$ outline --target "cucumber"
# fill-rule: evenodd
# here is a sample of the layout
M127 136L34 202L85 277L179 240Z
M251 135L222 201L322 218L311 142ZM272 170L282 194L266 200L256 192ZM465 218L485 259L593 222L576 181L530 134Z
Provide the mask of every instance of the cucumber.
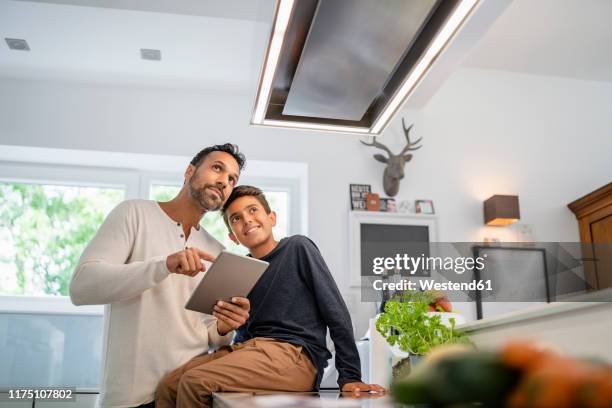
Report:
M517 384L519 377L519 372L503 365L498 354L484 351L467 351L460 354L450 355L420 369L392 386L392 393L396 401L408 404L417 404L421 403L436 404L466 403L477 402L487 404L502 404L506 396ZM421 364L428 364L424 360Z

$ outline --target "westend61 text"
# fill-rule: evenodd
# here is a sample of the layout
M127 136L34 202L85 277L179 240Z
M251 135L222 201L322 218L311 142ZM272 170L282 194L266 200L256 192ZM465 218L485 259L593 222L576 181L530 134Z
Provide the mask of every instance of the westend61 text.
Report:
M450 281L444 282L436 282L432 279L428 280L418 280L418 286L420 290L460 291L473 291L477 290L481 291L485 290L489 291L493 291L491 280L476 280L469 282L454 282ZM401 280L398 282L384 282L381 280L375 280L372 285L375 290L397 290L401 291L408 290L417 290L417 282L405 280Z

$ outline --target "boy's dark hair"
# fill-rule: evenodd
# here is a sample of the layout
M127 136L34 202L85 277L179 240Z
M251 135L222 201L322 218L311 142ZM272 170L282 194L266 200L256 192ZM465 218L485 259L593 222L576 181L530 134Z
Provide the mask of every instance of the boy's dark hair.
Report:
M242 186L235 187L223 206L222 211L224 221L229 230L231 230L229 223L227 211L232 202L241 197L248 196L253 196L260 202L267 214L271 214L271 209L267 200L262 190L256 187L247 185L240 185Z
M244 155L239 150L238 146L234 144L227 143L220 145L214 145L206 148L197 153L189 163L197 168L201 163L206 156L211 153L217 151L225 152L231 155L235 159L238 164L240 171L242 171L246 163L246 159Z

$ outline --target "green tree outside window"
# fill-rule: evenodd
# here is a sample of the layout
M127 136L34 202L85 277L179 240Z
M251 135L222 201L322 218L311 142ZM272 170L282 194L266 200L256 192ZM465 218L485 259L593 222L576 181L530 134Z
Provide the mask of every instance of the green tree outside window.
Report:
M100 226L105 217L124 197L124 190L116 188L87 187L12 183L0 183L0 293L14 295L68 295L69 282L75 266L84 248Z

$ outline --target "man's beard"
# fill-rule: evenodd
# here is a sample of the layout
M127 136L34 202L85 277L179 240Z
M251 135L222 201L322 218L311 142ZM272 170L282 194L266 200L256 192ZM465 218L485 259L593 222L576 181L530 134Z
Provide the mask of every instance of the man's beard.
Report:
M190 196L200 205L200 207L206 211L215 211L220 210L222 206L224 201L223 196L223 192L216 185L210 184L206 184L200 189L195 188L190 180L188 183L188 187ZM212 193L207 190L209 188L214 188L220 193L221 197L218 197Z

